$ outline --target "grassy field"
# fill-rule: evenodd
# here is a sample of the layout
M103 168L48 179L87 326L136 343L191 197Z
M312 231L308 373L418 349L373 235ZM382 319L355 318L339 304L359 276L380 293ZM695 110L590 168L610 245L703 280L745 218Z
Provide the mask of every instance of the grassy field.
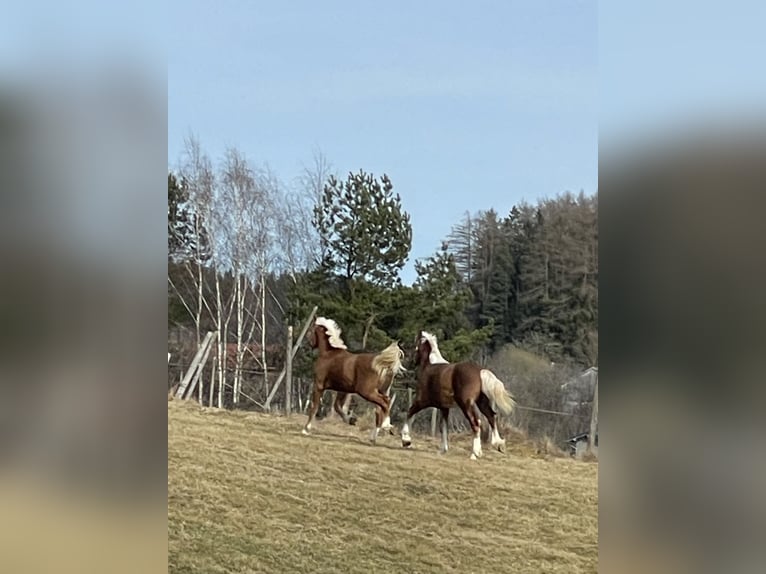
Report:
M439 455L437 442L416 435L412 450L401 449L399 436L383 435L376 446L369 445L367 424L350 427L333 419L319 420L308 438L300 433L305 416L283 417L202 409L193 403L168 402L168 539L170 572L366 572L459 572L463 574L490 572L595 572L597 568L597 464L540 455L521 440L510 440L506 454L485 448L482 459L469 462L470 437L452 435L449 454Z

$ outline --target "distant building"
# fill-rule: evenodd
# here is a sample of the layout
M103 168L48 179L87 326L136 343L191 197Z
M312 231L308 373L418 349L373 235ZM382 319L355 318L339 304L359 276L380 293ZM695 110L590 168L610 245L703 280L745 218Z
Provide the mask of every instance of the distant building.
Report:
M586 433L581 433L572 437L566 441L570 449L570 454L578 458L582 457L588 449L589 433L585 432ZM597 455L598 441L598 433L596 433L594 445L594 454Z
M586 415L591 411L598 378L598 367L591 367L565 383L561 385L562 397L562 403L561 408L563 412L581 416ZM581 428L589 429L572 437L566 441L572 455L579 459L588 449L591 420L580 420ZM598 437L598 425L596 421L594 449L593 453L597 455Z

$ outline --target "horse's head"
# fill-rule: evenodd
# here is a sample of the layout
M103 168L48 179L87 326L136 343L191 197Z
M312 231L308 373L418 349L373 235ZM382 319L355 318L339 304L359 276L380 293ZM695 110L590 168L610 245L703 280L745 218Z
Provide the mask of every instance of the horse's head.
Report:
M321 347L321 342L326 341L328 347L334 349L345 349L347 348L341 337L341 331L335 320L320 317L315 320L309 336L309 342L313 348Z
M448 363L441 354L438 346L436 337L431 333L424 331L420 331L417 336L415 345L416 365L424 365L442 363Z
M414 363L416 357L415 356L414 349L403 345L401 341L397 341L398 347L402 354L401 358L401 362L404 367L408 369L412 367Z
M324 335L324 328L318 325L315 321L307 332L306 336L311 348L317 348L319 341L319 337Z
M416 337L414 349L414 359L416 365L428 365L428 356L430 353L430 346L429 342L424 335L424 331L419 331Z

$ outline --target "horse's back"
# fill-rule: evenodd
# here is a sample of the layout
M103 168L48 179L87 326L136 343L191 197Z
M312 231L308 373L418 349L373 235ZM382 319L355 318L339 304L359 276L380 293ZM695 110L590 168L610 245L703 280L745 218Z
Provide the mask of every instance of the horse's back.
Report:
M329 388L351 392L354 390L355 382L373 373L371 365L374 355L367 353L353 353L345 351L326 358L324 363L317 362L317 369L323 373L329 383Z
M471 362L462 362L454 364L451 382L455 395L461 397L465 400L472 398L480 392L481 388L481 367L475 363Z
M476 398L481 388L481 367L472 362L435 364L428 366L427 376L424 382L424 390L428 394L422 398L428 402L438 406L449 407L453 406L457 403Z

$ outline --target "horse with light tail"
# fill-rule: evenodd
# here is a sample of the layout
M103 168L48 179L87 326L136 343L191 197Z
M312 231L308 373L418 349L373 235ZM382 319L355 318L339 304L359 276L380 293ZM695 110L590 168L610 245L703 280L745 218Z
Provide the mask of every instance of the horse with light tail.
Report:
M342 407L344 402L350 399L351 394L356 393L376 406L376 422L369 439L374 443L385 422L390 428L390 398L387 394L395 376L405 371L401 362L403 352L396 341L379 353L350 353L341 337L341 330L334 320L319 316L315 321L313 328L309 335L309 341L312 347L319 349L319 355L314 366L314 387L306 424L303 429L303 434L308 434L325 390L334 390L338 392L335 402L335 408L346 422L351 422L347 410Z
M449 363L440 353L436 337L430 333L421 330L416 340L416 356L418 387L414 401L408 411L406 421L402 429L402 445L406 448L411 446L412 440L409 430L415 416L420 410L430 407L438 408L441 413L441 452L446 453L448 449L447 437L449 409L455 406L460 408L471 426L473 440L470 458L474 460L483 455L480 434L480 420L476 408L487 418L492 430L491 445L503 452L506 441L500 437L497 426L496 409L505 414L510 414L515 406L515 402L502 383L491 371L471 362Z

